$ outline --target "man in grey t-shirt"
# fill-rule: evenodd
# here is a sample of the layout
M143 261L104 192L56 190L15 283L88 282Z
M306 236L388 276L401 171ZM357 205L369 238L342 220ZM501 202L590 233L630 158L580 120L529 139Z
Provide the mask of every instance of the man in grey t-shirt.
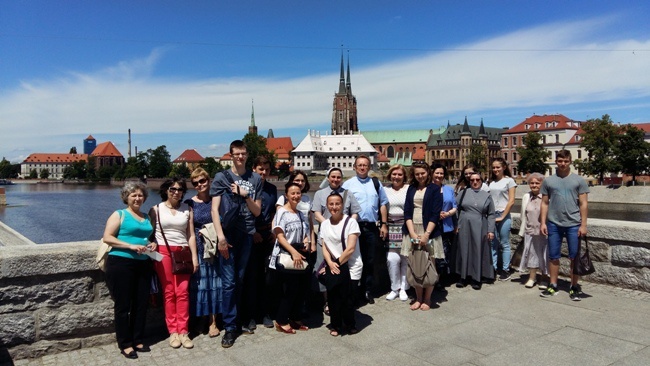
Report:
M589 190L584 178L570 172L571 156L570 151L562 150L557 153L556 160L556 175L551 176L544 180L541 187L542 198L540 218L541 228L541 233L548 236L548 244L550 284L539 296L546 297L554 296L557 292L557 284L559 272L562 239L566 237L571 263L576 259L579 249L581 236L586 236L587 232L588 195ZM581 290L578 284L579 276L571 273L571 285L569 294L572 301L581 301Z
M210 194L213 198L211 212L214 225L219 240L217 246L219 253L218 257L222 284L222 313L225 330L225 334L221 341L222 347L227 348L232 346L241 327L238 323L237 308L240 302L245 271L250 254L255 230L255 217L261 214L261 196L263 184L261 177L256 173L246 169L247 149L242 140L235 140L229 145L234 167L216 174L211 186ZM223 195L232 195L234 200L240 203L239 219L235 225L226 232L222 227L219 212Z

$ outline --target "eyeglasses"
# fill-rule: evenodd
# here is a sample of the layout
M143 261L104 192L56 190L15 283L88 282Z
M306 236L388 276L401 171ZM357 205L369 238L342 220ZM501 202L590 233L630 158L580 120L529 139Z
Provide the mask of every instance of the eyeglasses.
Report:
M204 184L208 181L207 180L206 178L203 178L197 181L193 181L191 182L194 187L196 187L200 184Z
M483 180L479 179L470 179L470 182L480 182Z
M247 153L234 153L236 154L232 154L232 156L237 157L243 157L247 155Z
M185 191L181 188L170 187L169 189L168 187L168 191L174 193L183 192Z

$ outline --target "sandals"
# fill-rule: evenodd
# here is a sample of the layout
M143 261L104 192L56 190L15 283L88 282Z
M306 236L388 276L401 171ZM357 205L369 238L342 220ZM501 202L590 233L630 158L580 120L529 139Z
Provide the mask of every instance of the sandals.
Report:
M330 329L329 334L334 337L336 337L340 335L340 333L335 329Z
M220 335L220 329L215 325L217 324L211 324L209 327L209 329L208 334L211 339Z
M276 322L275 325L275 327L276 331L287 334L296 334L296 331L291 327L288 329L283 328L280 324Z
M291 327L292 328L296 330L305 331L309 330L309 327L305 326L302 322L296 321L290 321L289 323Z

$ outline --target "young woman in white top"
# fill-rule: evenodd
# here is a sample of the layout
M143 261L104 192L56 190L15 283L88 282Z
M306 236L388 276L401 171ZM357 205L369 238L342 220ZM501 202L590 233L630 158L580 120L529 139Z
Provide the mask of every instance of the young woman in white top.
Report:
M155 230L155 236L159 252L163 257L162 261L156 263L155 267L163 292L166 324L170 335L169 343L171 347L178 349L181 345L185 348L193 348L193 344L188 335L189 309L189 286L190 274L172 274L172 267L171 252L178 252L189 249L192 253L193 271L196 272L199 268L193 220L193 212L187 204L182 202L184 193L188 190L185 180L176 177L167 180L161 185L160 194L163 202L153 207L149 213Z
M510 240L511 220L510 211L515 202L515 193L517 185L512 178L507 164L503 158L495 158L492 163L492 172L489 185L490 193L494 203L495 207L496 222L495 237L491 242L493 264L499 280L505 281L510 279L510 257L511 249ZM498 268L498 254L501 250L502 267L500 271Z
M323 243L322 250L327 266L327 271L333 275L342 276L336 286L328 286L328 298L330 310L330 335L337 336L341 333L343 326L346 326L349 334L357 334L357 330L354 316L355 304L355 297L361 276L363 267L358 241L360 229L356 220L343 214L343 198L336 192L332 192L327 198L327 207L332 216L321 224L320 233Z

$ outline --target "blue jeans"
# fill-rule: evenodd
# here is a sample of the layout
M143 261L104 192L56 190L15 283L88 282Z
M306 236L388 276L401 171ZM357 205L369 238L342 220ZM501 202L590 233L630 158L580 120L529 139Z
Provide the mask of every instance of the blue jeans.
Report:
M233 248L229 248L229 257L226 261L223 256L219 255L220 274L222 283L222 314L225 331L234 331L238 330L237 317L237 307L241 300L243 281L248 260L250 256L252 246L253 236L245 232L237 230L233 230L226 234L226 239Z
M509 213L501 222L496 222L495 238L491 241L491 247L494 267L496 271L497 269L499 246L501 250L502 260L502 268L505 272L509 270L511 249L510 242L510 234L512 221ZM496 217L500 216L502 212L496 212Z
M573 259L577 256L580 242L579 239L578 232L580 225L568 227L559 226L551 222L547 222L549 256L550 260L556 260L561 258L561 246L563 237L566 237L569 254L569 258Z

